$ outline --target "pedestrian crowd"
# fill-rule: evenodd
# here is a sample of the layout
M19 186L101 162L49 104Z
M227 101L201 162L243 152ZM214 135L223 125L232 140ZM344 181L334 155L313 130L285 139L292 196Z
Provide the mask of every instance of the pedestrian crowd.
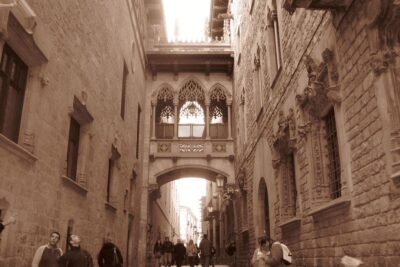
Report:
M77 235L73 234L69 236L68 249L64 254L62 249L57 246L61 236L59 232L54 231L50 235L48 243L41 246L35 252L32 262L32 267L94 267L94 263L91 254L80 246L81 238ZM116 245L112 243L110 239L105 239L103 245L98 254L98 267L123 267L123 259L120 250Z
M204 235L199 247L191 239L185 246L179 238L175 246L169 239L169 237L165 237L164 243L159 238L155 243L153 251L156 262L156 266L159 267L163 266L168 267L175 265L179 267L186 263L192 267L200 265L208 267L210 266L214 266L214 256L216 251L211 242L207 239L207 235Z

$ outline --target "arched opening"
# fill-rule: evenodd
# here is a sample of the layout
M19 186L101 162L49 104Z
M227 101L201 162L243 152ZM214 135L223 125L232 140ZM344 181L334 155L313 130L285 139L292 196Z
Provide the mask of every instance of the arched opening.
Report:
M214 139L220 139L228 137L228 108L226 102L227 98L222 88L218 86L211 91L210 96L210 137Z
M264 178L261 178L259 185L258 195L259 211L259 222L260 228L266 236L270 237L270 217L269 204L268 191Z
M174 134L174 124L175 120L173 100L173 94L171 90L167 87L163 87L159 92L157 96L156 117L156 137L163 139L169 139L173 138Z
M203 89L199 85L199 84L192 80L189 80L181 89L179 93L179 100L178 137L181 138L201 138L205 136L205 117L204 112L205 108L205 104L204 102L205 98Z

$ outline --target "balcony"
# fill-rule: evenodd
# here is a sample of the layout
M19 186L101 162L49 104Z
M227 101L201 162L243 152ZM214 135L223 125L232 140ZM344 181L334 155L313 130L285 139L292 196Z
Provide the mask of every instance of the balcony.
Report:
M202 139L200 138L205 138L206 134L206 128L204 124L178 124L178 138L191 138L195 139L197 138ZM174 124L166 123L156 123L156 139L174 139ZM210 139L228 139L228 129L226 124L219 123L217 124L210 124Z
M175 159L182 158L205 158L206 160L210 160L213 158L227 158L233 161L234 147L233 140L221 139L205 139L187 138L185 139L159 139L151 140L150 147L150 154L151 159L155 160L157 158L171 158Z

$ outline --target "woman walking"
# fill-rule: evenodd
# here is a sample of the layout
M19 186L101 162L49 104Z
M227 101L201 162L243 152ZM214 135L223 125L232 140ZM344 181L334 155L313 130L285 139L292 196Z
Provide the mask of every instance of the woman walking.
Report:
M187 247L188 262L190 266L190 267L194 267L196 264L198 256L198 253L197 248L192 239L191 239L188 244Z

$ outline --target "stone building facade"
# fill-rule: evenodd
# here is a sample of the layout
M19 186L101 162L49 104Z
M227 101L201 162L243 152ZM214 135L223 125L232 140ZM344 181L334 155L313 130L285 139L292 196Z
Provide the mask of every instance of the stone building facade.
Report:
M51 231L59 231L61 235L60 247L65 251L67 243L66 236L73 233L81 236L83 245L95 259L105 237L110 237L118 245L128 266L137 261L137 242L139 235L140 196L142 189L142 171L141 167L144 117L143 110L145 83L145 64L144 43L145 37L144 1L49 1L23 0L19 1L1 1L0 12L1 95L0 166L0 215L3 220L15 214L17 220L16 225L7 226L1 235L0 246L0 266L9 267L30 266L33 255L37 247L46 243Z
M286 243L293 252L295 266L339 266L341 256L348 255L360 258L369 266L398 266L399 256L397 252L400 239L399 194L399 71L399 2L390 0L352 1L301 1L259 0L243 1L233 0L229 7L232 17L232 37L235 52L233 109L235 119L236 183L241 186L241 194L234 199L237 228L236 234L237 252L236 266L250 266L249 260L259 238L266 235Z

